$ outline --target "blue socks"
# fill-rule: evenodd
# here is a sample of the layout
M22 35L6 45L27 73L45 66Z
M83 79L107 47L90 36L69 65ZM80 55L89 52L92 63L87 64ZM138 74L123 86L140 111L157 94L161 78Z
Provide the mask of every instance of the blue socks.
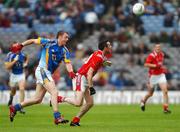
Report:
M54 118L56 119L61 117L61 116L60 112L54 112Z
M21 104L16 104L14 107L16 111L20 111L22 108Z

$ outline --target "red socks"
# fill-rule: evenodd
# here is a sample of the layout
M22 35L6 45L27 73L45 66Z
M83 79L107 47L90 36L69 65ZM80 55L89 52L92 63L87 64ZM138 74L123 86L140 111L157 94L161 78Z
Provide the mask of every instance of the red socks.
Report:
M168 104L163 104L163 109L166 110L168 109Z
M80 118L78 117L74 117L72 121L73 122L75 123L80 122Z
M64 98L62 96L58 96L57 99L58 103L64 102L63 101Z

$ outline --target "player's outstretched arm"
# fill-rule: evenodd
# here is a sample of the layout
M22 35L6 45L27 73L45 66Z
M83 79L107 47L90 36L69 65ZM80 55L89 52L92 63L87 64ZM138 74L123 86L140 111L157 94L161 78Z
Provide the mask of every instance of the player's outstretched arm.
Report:
M92 81L94 69L91 67L90 67L87 73L88 86L91 87L93 87L93 81Z
M66 63L66 68L69 74L69 76L71 79L75 78L76 74L74 73L72 64L70 63Z
M35 44L40 44L40 38L36 39L31 39L27 40L22 43L16 43L12 45L11 50L11 51L15 53L16 52L17 52L21 51L23 47L34 43Z
M25 41L22 43L22 45L23 47L31 44L39 44L39 41L41 40L37 39L30 39Z
M92 81L93 77L94 70L91 66L88 71L87 76L88 84L90 92L90 95L94 95L96 92L96 91L93 87L93 79Z
M68 72L73 72L73 68L71 63L66 63L65 66L66 64L66 68Z

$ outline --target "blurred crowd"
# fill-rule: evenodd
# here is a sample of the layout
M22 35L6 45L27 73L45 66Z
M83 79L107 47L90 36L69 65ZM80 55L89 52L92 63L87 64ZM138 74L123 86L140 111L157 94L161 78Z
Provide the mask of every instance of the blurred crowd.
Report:
M175 27L173 32L170 34L162 30L159 34L154 33L148 34L144 27L144 23L140 16L135 16L131 10L133 4L137 2L137 0L0 0L0 28L10 28L13 23L24 24L26 23L31 32L27 38L27 39L40 37L54 38L56 33L49 32L51 33L39 34L34 28L35 23L50 24L56 24L58 23L67 25L71 23L74 31L71 37L70 45L67 47L71 50L73 64L76 70L83 64L83 60L93 52L94 48L93 43L92 47L86 47L81 43L95 32L99 32L98 41L102 40L105 38L110 40L113 44L114 54L125 56L127 65L132 68L136 66L143 67L144 60L147 55L152 49L152 43L162 43L167 47L173 47L180 48L180 33L178 30L180 23L180 1L176 0L139 0L143 2L146 8L144 15L149 16L153 16L164 15L163 27ZM131 75L130 69L119 67L110 69L103 69L95 78L95 85L98 87L103 87L104 89L115 90L119 90L130 87L136 87L135 90L144 90L145 86L145 82L140 86L135 82L133 78L126 75ZM72 88L71 80L66 75L66 73L62 66L54 75L55 82L60 89L68 90ZM27 89L33 89L35 84L34 70L37 65L38 59L36 59L30 64L26 70L27 76ZM180 70L176 70L172 72L170 71L167 75L169 82L170 90L179 90L180 83L174 86L171 82L172 78L180 79ZM3 47L0 43L0 53L7 53L9 48ZM3 81L0 82L2 89L8 89L7 83L8 79L7 82ZM173 59L170 54L166 54L166 59L170 60ZM38 56L41 49L39 49Z

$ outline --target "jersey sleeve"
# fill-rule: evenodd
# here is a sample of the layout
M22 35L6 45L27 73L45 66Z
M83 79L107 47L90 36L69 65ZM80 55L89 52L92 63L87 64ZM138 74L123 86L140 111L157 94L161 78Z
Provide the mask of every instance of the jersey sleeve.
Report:
M64 54L63 61L66 63L70 63L71 62L70 59L70 52L69 51L65 46L64 48L63 52L64 50Z
M44 38L39 37L38 40L38 44L44 46L47 44L53 42L51 41L55 41L50 39Z
M146 59L145 63L152 63L152 62L154 58L152 55L148 55L148 57Z
M12 60L12 54L10 53L9 52L4 60L6 62L11 62Z

